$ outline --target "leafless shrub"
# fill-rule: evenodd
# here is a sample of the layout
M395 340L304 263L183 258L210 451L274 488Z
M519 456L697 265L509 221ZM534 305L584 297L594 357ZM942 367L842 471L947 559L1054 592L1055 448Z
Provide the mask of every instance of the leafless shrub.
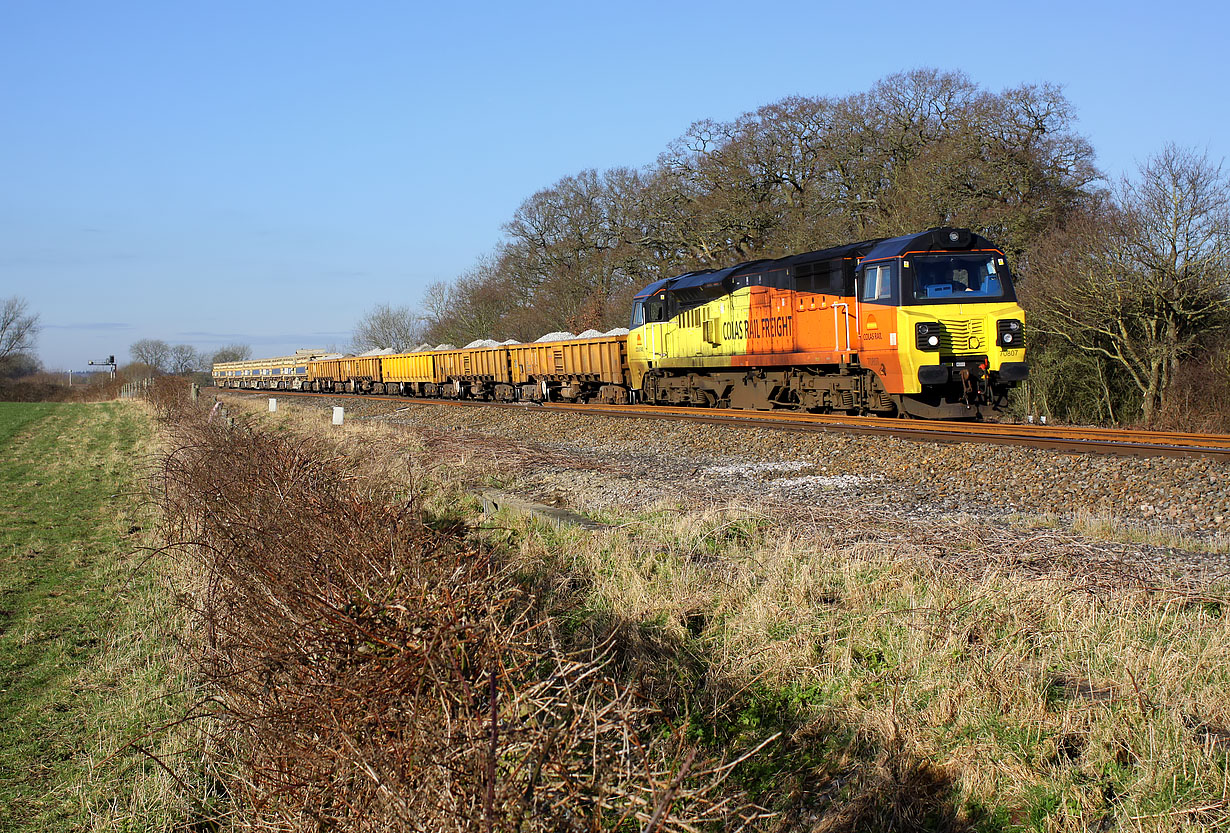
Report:
M151 379L148 387L145 391L145 398L149 403L157 419L167 421L180 416L192 408L191 385L185 378L174 376L158 376Z
M14 380L0 380L0 401L33 402L98 402L118 399L123 380L100 379L84 384L69 386L52 377L52 374L36 374L36 376Z
M1212 433L1230 433L1230 338L1224 336L1215 343L1210 351L1185 363L1183 373L1175 378L1170 394L1156 416L1156 427L1163 429Z
M19 402L34 402L63 401L71 395L72 391L65 386L45 382L22 379L23 380L0 380L0 401Z
M29 314L29 302L19 296L11 296L0 303L0 361L19 353L30 351L35 345L40 328L38 314Z
M357 474L327 441L211 422L202 410L183 412L162 472L167 541L196 561L203 578L192 606L202 634L198 668L216 695L218 732L234 759L232 794L249 825L276 830L583 831L602 829L691 830L710 820L732 831L759 817L725 782L736 761L720 762L693 744L634 682L621 680L606 644L564 648L555 640L548 611L494 550L482 548L454 527L436 529L414 494L398 494L388 482ZM169 413L178 396L154 385L150 399Z

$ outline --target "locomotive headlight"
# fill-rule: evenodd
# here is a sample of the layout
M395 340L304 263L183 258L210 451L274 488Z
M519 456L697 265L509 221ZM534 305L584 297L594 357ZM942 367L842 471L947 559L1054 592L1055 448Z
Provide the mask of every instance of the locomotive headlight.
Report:
M1024 346L1024 335L1022 321L1015 319L1002 319L997 322L997 344L1004 349L1015 349Z
M935 350L939 348L940 342L941 326L936 322L921 322L916 324L916 345L919 350Z

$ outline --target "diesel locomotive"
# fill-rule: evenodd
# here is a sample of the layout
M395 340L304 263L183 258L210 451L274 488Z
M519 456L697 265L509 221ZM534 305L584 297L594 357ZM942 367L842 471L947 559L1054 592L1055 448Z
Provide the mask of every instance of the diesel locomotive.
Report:
M1002 403L1009 389L1027 377L1024 349L1024 320L1004 254L984 238L965 229L941 228L890 239L878 239L772 260L761 260L724 269L694 272L656 282L636 294L628 348L630 382L646 402L761 409L792 408L816 411L842 410L936 418L969 418Z
M1004 253L983 237L961 228L939 228L900 237L870 240L778 259L752 261L724 269L696 271L654 282L635 294L630 333L593 338L358 357L304 355L215 365L213 375L218 386L499 400L670 404L746 409L794 409L953 419L974 419L1002 404L1009 390L1027 377L1024 320Z

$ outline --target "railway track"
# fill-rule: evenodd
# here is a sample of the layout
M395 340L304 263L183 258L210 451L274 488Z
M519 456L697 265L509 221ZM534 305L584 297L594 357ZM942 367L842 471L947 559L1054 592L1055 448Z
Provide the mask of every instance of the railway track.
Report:
M1230 463L1230 435L1184 433L1006 423L963 423L779 411L752 411L700 408L553 403L541 404L485 402L462 400L423 399L375 394L354 395L301 392L213 389L217 392L264 398L306 397L458 407L489 407L566 412L620 418L679 420L719 425L734 425L800 432L829 432L894 437L915 441L983 443L1032 447L1067 452L1126 455L1132 456L1201 457Z

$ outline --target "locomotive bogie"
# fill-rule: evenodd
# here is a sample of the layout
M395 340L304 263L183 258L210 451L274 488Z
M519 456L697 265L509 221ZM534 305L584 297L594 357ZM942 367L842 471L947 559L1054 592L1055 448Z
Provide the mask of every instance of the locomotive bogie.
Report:
M839 367L790 367L785 369L763 368L729 370L651 371L643 379L642 398L647 403L757 410L787 409L792 410L891 413L895 404L878 383L874 375L861 372L845 372Z

